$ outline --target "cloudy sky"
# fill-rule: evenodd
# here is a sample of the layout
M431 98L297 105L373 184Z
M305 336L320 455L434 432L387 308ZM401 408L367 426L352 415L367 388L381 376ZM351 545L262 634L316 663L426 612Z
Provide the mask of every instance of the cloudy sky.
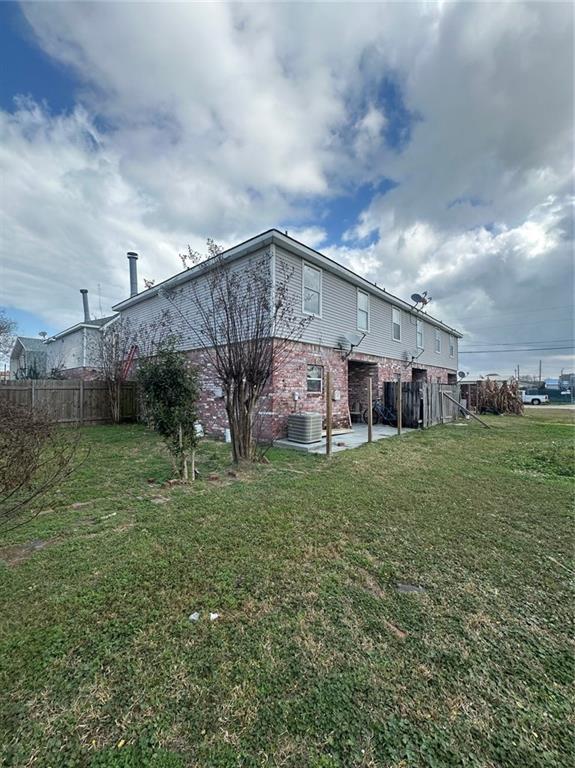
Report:
M573 9L569 3L310 3L259 4L44 3L0 3L0 47L4 60L0 97L0 301L18 321L21 333L53 332L81 320L80 286L89 288L93 314L103 315L128 293L126 250L140 252L140 276L161 279L179 270L178 254L189 244L202 251L207 236L228 246L276 225L402 297L427 289L433 296L431 313L465 332L459 366L469 372L510 374L516 365L533 373L542 357L544 376L573 368Z

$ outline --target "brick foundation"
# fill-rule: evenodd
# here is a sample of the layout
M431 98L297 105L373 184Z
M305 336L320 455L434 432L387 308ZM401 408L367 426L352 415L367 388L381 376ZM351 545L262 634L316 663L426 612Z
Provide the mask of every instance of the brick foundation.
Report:
M325 394L307 391L307 365L317 365L323 368L324 378L327 371L331 371L332 387L335 397L332 402L333 426L342 427L349 425L348 392L350 409L354 410L354 403L362 411L367 405L367 377L372 376L374 398L378 396L380 382L397 380L399 373L404 381L412 381L412 370L403 361L355 352L347 359L343 360L341 350L297 342L270 382L269 390L262 399L256 429L257 437L263 441L286 436L289 413L314 412L321 413L325 420ZM222 437L228 425L223 396L212 365L203 349L187 352L188 359L197 367L201 393L198 408L199 418L207 434ZM418 371L424 371L428 382L448 383L448 374L454 375L454 370L419 364Z

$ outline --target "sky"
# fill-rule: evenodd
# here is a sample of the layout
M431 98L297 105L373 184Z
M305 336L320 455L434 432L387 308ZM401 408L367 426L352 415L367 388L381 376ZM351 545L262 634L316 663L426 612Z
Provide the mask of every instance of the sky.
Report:
M429 313L464 332L458 367L471 374L536 373L541 358L544 377L573 369L574 34L573 6L568 3L200 3L30 3L0 3L0 301L25 335L62 330L83 318L79 288L88 288L93 316L103 316L129 292L126 250L139 252L139 277L160 280L180 270L178 254L190 247L204 252L207 237L227 247L275 226L403 298L426 289L433 298Z

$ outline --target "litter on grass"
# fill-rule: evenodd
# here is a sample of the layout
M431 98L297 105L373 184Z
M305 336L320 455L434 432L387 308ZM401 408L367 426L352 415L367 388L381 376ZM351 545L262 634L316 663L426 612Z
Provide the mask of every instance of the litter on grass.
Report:
M397 582L396 584L396 588L399 592L404 593L423 593L426 591L425 588L420 585L411 584L407 583Z
M192 622L198 621L200 617L200 613L197 611L189 615L188 619Z

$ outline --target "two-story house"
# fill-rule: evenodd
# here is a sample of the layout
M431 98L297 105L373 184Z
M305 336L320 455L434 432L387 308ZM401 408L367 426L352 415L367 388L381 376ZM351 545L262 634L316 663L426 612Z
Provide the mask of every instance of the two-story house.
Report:
M103 330L116 320L117 315L92 320L90 314L87 289L80 289L83 301L84 320L46 339L45 346L47 356L46 369L49 375L57 375L63 378L81 378L86 380L95 379L100 375L100 338Z
M298 316L309 318L302 335L294 344L290 355L274 373L263 406L261 439L272 439L286 435L288 414L301 411L325 413L324 383L326 370L331 370L333 386L333 416L335 424L348 425L351 414L364 406L367 380L371 375L375 392L382 382L398 379L453 383L457 380L458 341L460 333L361 277L328 257L273 228L226 251L222 257L237 269L267 253L271 280L280 273L289 275L289 294ZM205 431L222 435L227 421L220 388L196 334L190 331L198 321L197 300L210 268L209 262L196 266L138 294L134 254L129 254L132 296L112 308L135 327L153 323L161 314L172 310L167 291L177 291L180 298L178 312L172 316L174 331L178 334L180 347L198 367L202 389L200 415Z

